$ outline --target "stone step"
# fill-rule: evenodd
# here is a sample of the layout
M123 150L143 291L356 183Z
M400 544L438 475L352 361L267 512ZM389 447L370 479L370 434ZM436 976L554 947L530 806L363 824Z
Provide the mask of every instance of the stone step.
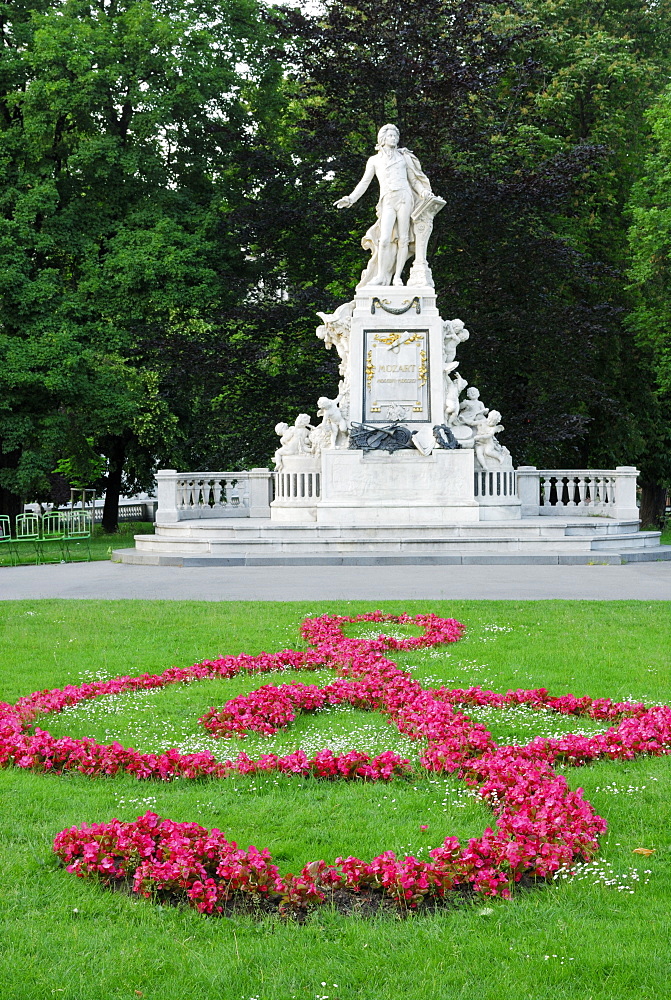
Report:
M279 537L304 538L308 540L334 538L358 542L370 538L407 538L410 534L415 538L474 538L498 536L525 536L537 538L562 538L566 536L619 535L637 534L638 522L594 518L586 525L558 517L539 517L520 520L486 521L469 524L447 524L414 526L387 524L360 526L332 526L313 524L293 525L271 522L267 519L253 519L239 520L233 525L228 519L183 521L175 524L157 524L156 537L168 537L176 541L180 539L200 539L205 536L212 539L271 538Z
M293 556L285 554L218 556L167 554L129 549L116 550L112 554L112 561L132 564L158 565L179 567L238 566L282 566L295 565L304 566L327 565L501 565L510 564L545 565L619 565L624 563L671 560L671 546L660 546L659 549L645 549L633 551L593 553L589 552L578 553L550 552L545 549L520 553L441 554L429 555L405 554L378 554L346 553L326 555L305 555Z

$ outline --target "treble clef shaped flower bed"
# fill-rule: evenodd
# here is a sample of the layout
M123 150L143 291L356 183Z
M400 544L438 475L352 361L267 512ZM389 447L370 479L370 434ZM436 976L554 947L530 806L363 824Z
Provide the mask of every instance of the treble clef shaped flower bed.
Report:
M56 836L53 848L71 873L99 878L105 883L125 882L143 896L186 901L203 913L218 914L244 902L295 915L330 900L365 893L390 900L403 910L446 900L455 892L508 897L516 884L549 879L560 869L593 856L607 824L553 766L580 766L602 758L622 759L671 753L671 708L567 695L553 698L545 689L494 692L475 687L467 689L426 688L384 655L387 651L425 648L456 641L464 634L461 623L431 615L395 616L374 612L350 617L326 616L304 620L300 631L312 648L271 654L228 656L157 674L126 677L37 692L12 705L0 704L0 765L53 773L77 771L93 777L127 772L141 779L225 779L240 773L279 772L325 780L392 781L412 775L412 762L389 750L374 757L356 750L337 755L327 748L309 756L300 750L283 756L268 753L254 760L242 751L222 763L209 752L146 754L115 743L103 746L92 739L55 738L36 724L43 716L100 696L239 674L332 668L336 678L324 687L300 683L265 686L209 710L200 721L217 738L243 738L247 732L270 734L291 724L298 713L344 703L381 714L421 748L420 766L428 771L452 773L477 792L493 811L493 825L464 845L450 835L424 860L387 851L369 861L348 857L308 862L298 875L281 875L267 850L240 847L218 830L164 819L150 812L132 822L113 821L66 829ZM498 746L484 726L465 715L469 706L522 706L612 722L612 726L599 735L533 739L528 745ZM398 639L386 634L373 639L347 638L342 627L358 622L412 624L424 629L420 636Z

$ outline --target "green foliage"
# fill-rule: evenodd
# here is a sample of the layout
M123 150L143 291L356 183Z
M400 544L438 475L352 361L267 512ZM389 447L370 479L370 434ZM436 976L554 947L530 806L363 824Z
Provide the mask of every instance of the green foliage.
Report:
M93 450L93 438L85 438L81 441L76 442L79 446L75 454L59 460L53 472L61 476L69 486L79 489L89 489L94 482L102 477L105 469L105 460Z
M639 339L653 354L656 374L660 390L671 395L671 88L667 88L649 112L648 117L651 129L651 149L645 160L643 174L633 190L630 207L632 222L630 233L632 260L630 272L639 296L633 316L633 325Z
M169 460L178 420L189 414L189 390L200 378L193 363L173 379L160 350L159 334L179 342L187 354L194 339L207 337L210 354L221 348L221 332L213 322L232 301L229 273L245 271L245 253L226 225L226 215L239 193L235 178L239 151L252 125L255 90L274 88L272 67L260 66L261 36L255 0L238 0L224 5L203 0L187 5L131 0L96 4L67 2L4 6L2 25L5 57L0 77L0 383L2 388L0 485L24 495L48 490L48 474L58 459L70 460L77 442L89 437L108 456L123 443L129 480L147 480L157 459Z

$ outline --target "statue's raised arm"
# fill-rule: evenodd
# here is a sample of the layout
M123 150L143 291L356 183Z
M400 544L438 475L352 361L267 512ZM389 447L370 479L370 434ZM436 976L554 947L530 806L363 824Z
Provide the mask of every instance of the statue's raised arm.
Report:
M371 251L371 260L362 275L360 285L403 285L401 275L408 257L415 253L415 261L410 274L409 285L434 285L426 260L426 247L435 215L445 204L444 200L433 195L429 180L422 170L419 161L410 150L398 146L400 135L396 125L386 124L378 132L377 153L369 158L363 177L351 193L334 202L337 208L350 208L366 191L375 175L378 179L380 195L376 210L377 221L362 238L362 247Z

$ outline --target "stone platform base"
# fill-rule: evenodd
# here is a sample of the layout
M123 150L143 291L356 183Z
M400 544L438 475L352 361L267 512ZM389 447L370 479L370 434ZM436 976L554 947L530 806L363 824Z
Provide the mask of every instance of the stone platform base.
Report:
M671 559L671 546L659 546L660 532L638 532L638 521L617 520L605 517L583 517L565 518L540 516L516 520L476 522L467 524L335 526L315 524L292 525L273 523L267 518L190 520L156 526L156 535L136 535L136 548L114 551L112 559L123 563L184 566L231 565L281 565L520 564L603 564Z

